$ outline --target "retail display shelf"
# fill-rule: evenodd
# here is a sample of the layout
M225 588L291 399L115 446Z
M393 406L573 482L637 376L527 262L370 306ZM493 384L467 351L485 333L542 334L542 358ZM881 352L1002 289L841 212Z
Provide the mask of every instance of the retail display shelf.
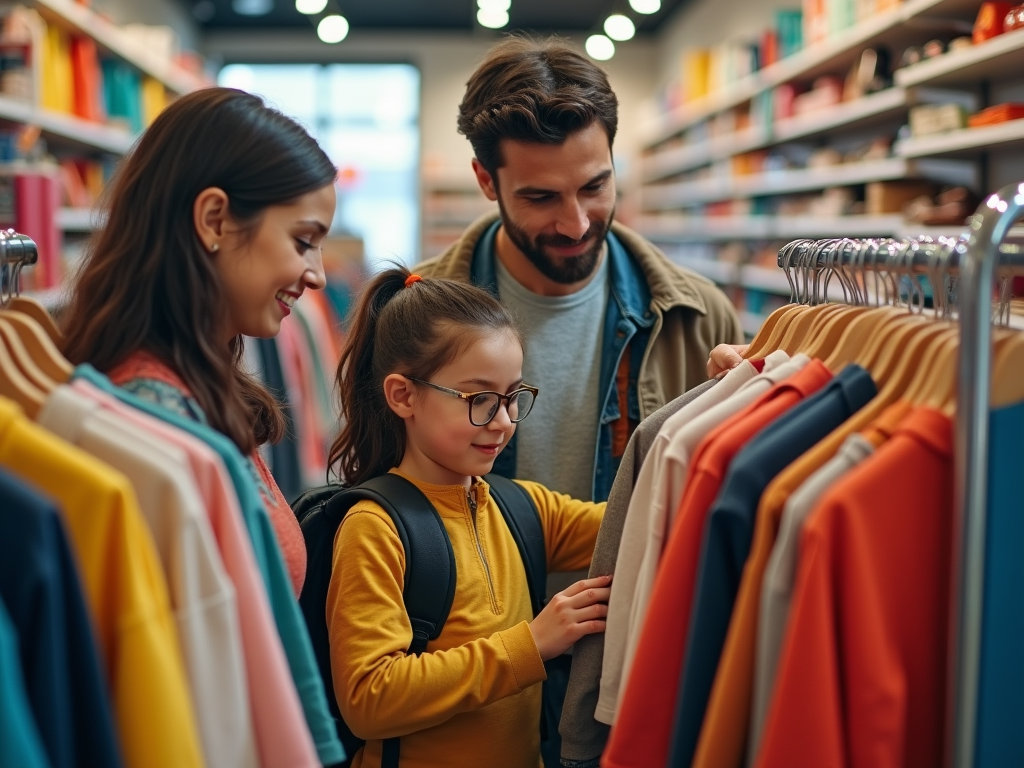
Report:
M849 66L864 47L877 42L890 44L908 41L915 35L914 26L925 17L961 17L977 11L978 2L967 0L908 0L893 9L879 13L822 41L813 44L782 60L744 78L717 92L693 101L666 115L659 126L649 134L648 144L654 146L681 133L691 126L715 114L743 103L759 93L796 79L809 80L828 72L841 71Z
M713 139L654 153L644 161L643 178L646 182L660 181L720 160L792 140L814 136L839 128L857 128L902 113L913 100L913 93L903 88L890 89L808 114L776 121L769 127L757 126Z
M56 217L57 228L65 232L91 232L101 226L103 221L103 216L90 208L59 208Z
M772 171L744 176L723 176L649 187L643 190L643 207L647 210L670 210L685 206L731 199L741 199L817 190L833 187L912 177L916 172L912 163L902 158L887 158L882 160L861 162L814 168Z
M1024 68L1024 29L1008 32L983 43L964 50L950 52L895 71L894 78L897 84L909 87L918 85L937 86L968 85L980 80L1007 79L1014 77Z
M671 259L677 264L722 285L736 283L739 266L731 262L720 261L713 259L676 255Z
M39 109L28 103L8 97L0 96L0 119L36 126L49 137L79 145L86 148L120 155L128 151L134 142L134 137L125 130L99 124L72 116Z
M659 243L713 242L746 240L845 237L899 236L907 229L900 214L831 216L804 215L800 216L747 216L703 217L647 216L638 221L637 228L645 237Z
M912 158L946 156L968 156L992 149L1009 147L1024 146L1024 118L994 125L964 129L936 135L905 139L897 143L894 148L895 153L904 158Z
M752 290L758 290L788 296L792 291L784 269L751 265L745 265L739 269L738 282L742 287Z
M727 216L715 217L649 216L640 218L636 228L646 237L656 242L702 242L770 238L772 229L772 216Z
M127 32L98 14L87 6L71 0L34 0L36 7L47 17L74 31L92 38L99 46L129 63L162 83L172 91L181 95L204 86L204 81L195 75L155 55L138 42Z
M757 313L746 311L739 311L739 316L742 329L744 333L751 337L755 336L767 318L767 316Z

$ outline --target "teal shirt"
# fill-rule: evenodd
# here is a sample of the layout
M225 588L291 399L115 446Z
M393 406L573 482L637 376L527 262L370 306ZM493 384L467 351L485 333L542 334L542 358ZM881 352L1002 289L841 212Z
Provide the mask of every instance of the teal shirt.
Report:
M225 464L238 497L244 521L252 542L254 554L265 584L270 604L307 722L322 763L326 765L342 762L346 755L336 732L306 626L293 592L289 576L269 515L260 498L248 461L228 438L219 432L170 408L159 406L117 387L90 365L84 364L75 368L74 379L82 379L131 406L200 439L217 453Z
M17 636L4 604L0 601L0 766L7 768L49 768L38 730L32 715L21 671Z

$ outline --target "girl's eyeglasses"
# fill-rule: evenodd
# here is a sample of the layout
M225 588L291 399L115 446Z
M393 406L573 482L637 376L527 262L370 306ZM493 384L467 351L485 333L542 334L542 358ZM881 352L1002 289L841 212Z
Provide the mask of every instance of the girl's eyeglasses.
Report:
M506 394L490 391L466 393L411 377L405 377L414 382L467 401L469 408L469 420L475 426L484 426L491 422L496 415L503 400L510 420L513 424L520 422L529 415L539 391L537 387L522 385L513 392Z

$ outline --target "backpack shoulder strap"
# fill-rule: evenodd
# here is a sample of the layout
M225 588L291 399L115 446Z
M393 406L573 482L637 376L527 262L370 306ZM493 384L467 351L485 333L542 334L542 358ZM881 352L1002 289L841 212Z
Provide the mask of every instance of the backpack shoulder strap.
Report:
M417 655L424 651L428 641L438 637L449 614L454 598L456 582L456 563L451 543L439 514L430 502L414 484L398 475L388 473L369 480L332 498L326 506L343 508L342 517L358 500L371 500L381 506L393 521L404 549L406 565L403 588L403 599L413 630L413 639L408 651Z
M520 553L526 572L534 615L538 614L543 606L546 592L547 564L544 534L539 513L532 499L523 487L509 479L492 473L482 478L489 484L491 494L503 516Z

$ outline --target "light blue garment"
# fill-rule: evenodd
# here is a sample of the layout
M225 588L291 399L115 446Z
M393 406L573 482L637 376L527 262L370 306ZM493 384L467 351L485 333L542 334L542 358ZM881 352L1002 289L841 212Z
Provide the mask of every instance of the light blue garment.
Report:
M49 768L38 730L32 715L25 688L19 661L18 639L4 604L0 601L0 765L4 768Z
M257 563L264 580L270 604L307 722L322 763L328 765L344 761L345 755L329 711L324 685L320 677L306 626L293 592L289 576L269 515L260 498L246 459L226 436L209 427L135 396L117 387L90 365L85 364L75 368L74 379L82 379L131 406L200 439L218 454L226 466L237 494L245 523L251 539Z
M1020 443L1024 430L1024 403L991 410L989 418L989 458L981 656L980 660L975 757L974 765L978 768L1024 765L1024 607L1024 497L1020 483L1021 472Z

